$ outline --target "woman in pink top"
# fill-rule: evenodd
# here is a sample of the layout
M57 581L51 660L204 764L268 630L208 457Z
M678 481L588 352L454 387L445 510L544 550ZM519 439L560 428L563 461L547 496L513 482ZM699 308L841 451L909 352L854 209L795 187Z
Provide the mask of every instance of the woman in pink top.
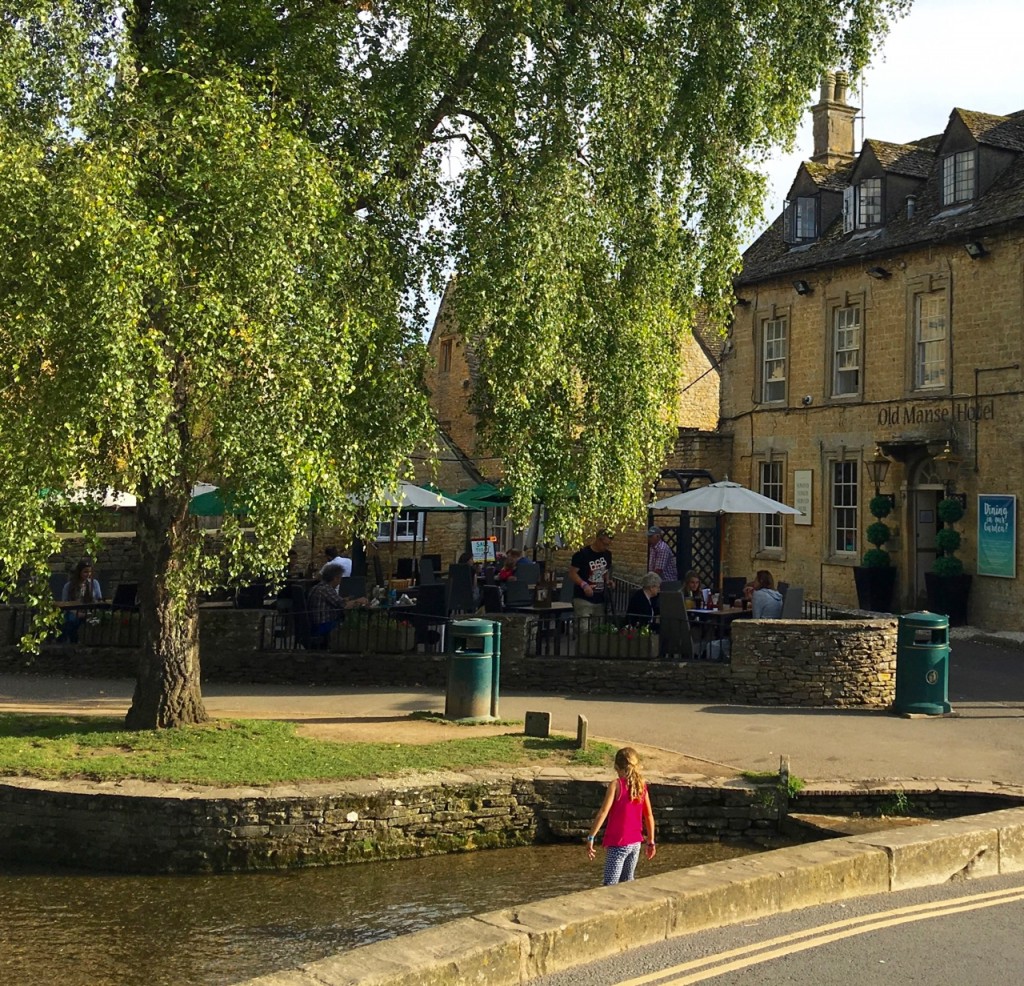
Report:
M645 828L647 833L646 857L651 860L656 854L655 825L647 785L642 776L639 756L633 748L619 749L615 757L615 766L618 777L608 785L604 800L587 837L588 858L594 860L596 853L593 841L607 818L608 822L603 841L606 851L604 886L633 880Z

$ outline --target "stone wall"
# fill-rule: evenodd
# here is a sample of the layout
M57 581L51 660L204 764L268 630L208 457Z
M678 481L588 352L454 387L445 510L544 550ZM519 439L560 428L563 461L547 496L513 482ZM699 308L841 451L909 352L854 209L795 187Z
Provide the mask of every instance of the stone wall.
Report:
M215 872L304 866L418 856L483 848L582 838L587 831L607 785L607 771L585 768L561 771L549 768L505 773L478 771L395 780L292 786L286 792L178 790L169 795L160 787L139 782L108 784L11 779L0 785L0 857L129 872ZM754 784L695 785L651 778L651 795L658 805L658 833L662 841L751 841L776 830L778 811Z
M638 660L630 661L555 656L537 657L527 654L526 618L502 613L501 688L541 692L669 696L697 700L767 705L849 708L887 708L895 699L896 619L840 621L738 621L734 623L731 662ZM211 606L200 610L201 667L204 680L239 683L444 687L447 679L447 656L425 653L353 655L316 651L257 650L263 611ZM139 654L131 649L48 647L35 659L27 659L10 644L10 609L0 608L0 671L34 670L40 673L73 673L102 677L134 676Z
M588 829L607 782L607 771L591 768L523 769L511 772L477 771L412 778L296 785L287 788L227 790L168 788L142 782L101 783L10 778L0 785L0 858L126 872L222 872L322 865L420 856L503 846L580 839ZM1024 802L1024 791L972 789L964 785L850 785L806 790L785 802L770 779L761 784L741 780L692 784L679 777L649 778L660 842L762 842L772 838L788 812L870 816L910 814L941 818L1014 806Z

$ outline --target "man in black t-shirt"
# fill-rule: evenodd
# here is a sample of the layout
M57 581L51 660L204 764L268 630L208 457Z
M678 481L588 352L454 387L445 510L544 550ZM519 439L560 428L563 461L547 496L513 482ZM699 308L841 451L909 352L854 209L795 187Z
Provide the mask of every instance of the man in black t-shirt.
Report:
M610 590L614 585L611 575L612 565L612 555L610 550L612 535L606 530L599 530L591 543L574 554L570 562L569 577L574 585L573 609L576 617L602 618L605 611L606 590Z

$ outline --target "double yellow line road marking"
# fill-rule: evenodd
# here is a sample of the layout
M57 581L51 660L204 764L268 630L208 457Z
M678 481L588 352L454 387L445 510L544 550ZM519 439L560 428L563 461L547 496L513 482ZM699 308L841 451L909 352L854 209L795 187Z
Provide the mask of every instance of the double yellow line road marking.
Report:
M804 951L834 942L904 924L1012 903L1024 900L1024 887L1008 890L976 894L942 901L904 907L848 919L759 942L680 964L673 967L621 982L616 986L686 986L788 955Z

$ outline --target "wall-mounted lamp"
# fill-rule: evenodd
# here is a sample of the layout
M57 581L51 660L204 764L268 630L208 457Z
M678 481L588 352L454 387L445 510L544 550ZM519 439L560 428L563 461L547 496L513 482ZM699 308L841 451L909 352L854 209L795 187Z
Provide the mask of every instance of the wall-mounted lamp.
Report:
M952 449L950 441L947 440L943 450L932 458L940 470L940 474L945 482L947 495L951 494L954 488L954 481L962 460Z
M805 296L811 294L813 289L809 283L805 280L800 279L793 282L794 289L798 295Z
M989 253L981 241L970 241L965 244L965 249L968 255L973 259L981 259Z
M873 278L881 280L887 279L891 277L891 271L881 266L872 266L867 269L866 273Z
M878 496L880 492L880 487L884 482L890 465L890 461L882 452L879 446L876 445L873 456L870 460L865 460L865 469L875 488L875 495Z

